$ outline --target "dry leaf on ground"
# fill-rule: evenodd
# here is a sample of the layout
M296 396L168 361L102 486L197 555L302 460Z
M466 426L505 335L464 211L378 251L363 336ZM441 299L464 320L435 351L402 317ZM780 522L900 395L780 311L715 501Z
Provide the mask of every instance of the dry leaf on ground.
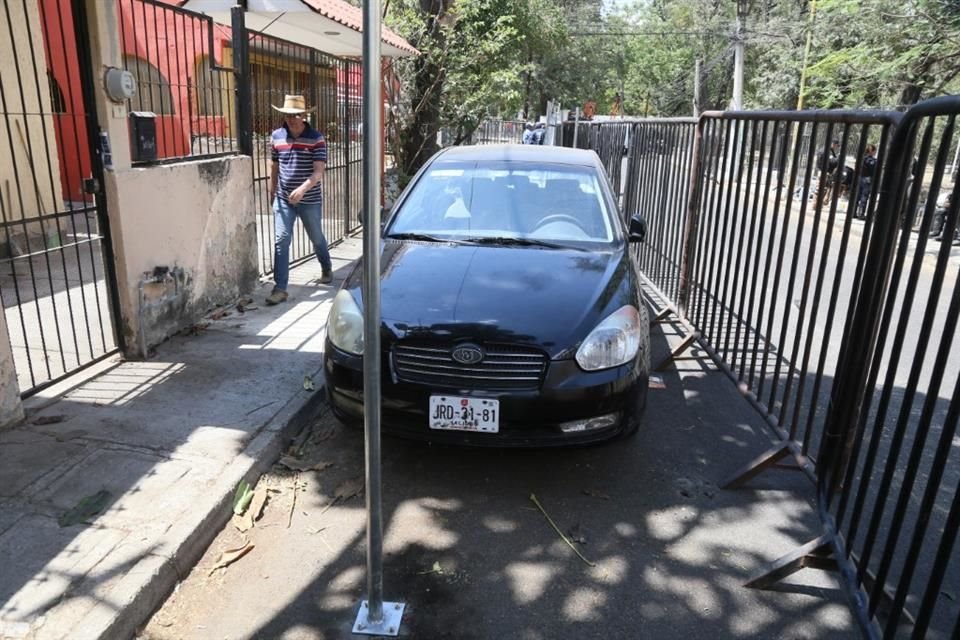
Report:
M242 532L246 532L254 527L254 523L259 519L267 498L267 489L258 487L254 493L249 506L243 515L233 515L232 522L237 529Z
M334 499L347 500L359 495L364 491L365 483L364 477L361 476L349 479L340 484L336 489Z
M317 516L321 516L339 502L347 500L359 495L363 492L365 485L365 480L363 476L359 476L345 481L338 486L336 490L333 498L320 512Z
M322 442L331 438L335 435L337 431L335 426L330 426L324 430L314 434L310 439L311 442L316 443Z
M267 499L267 489L258 487L254 495L247 513L251 520L255 521L259 519Z
M252 528L252 523L248 522L248 518L244 515L244 516L237 515L233 515L231 519L231 523L236 529L242 533L246 533L250 529Z
M235 562L241 558L254 548L253 544L245 540L241 546L223 551L220 555L217 561L211 569L209 575L213 575L216 570L220 568L224 568Z
M257 310L258 308L254 303L253 299L249 297L243 297L237 301L236 308L238 312L242 314L248 311Z

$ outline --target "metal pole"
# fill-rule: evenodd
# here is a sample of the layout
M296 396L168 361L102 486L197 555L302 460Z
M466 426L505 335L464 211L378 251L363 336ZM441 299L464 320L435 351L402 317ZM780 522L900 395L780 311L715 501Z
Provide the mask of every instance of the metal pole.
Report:
M734 42L735 62L733 84L733 97L732 104L733 110L742 110L743 106L743 87L744 65L744 50L745 46L743 32L743 0L737 0L737 11L736 16Z
M694 90L693 101L693 117L699 117L701 100L701 84L702 68L701 70L702 60L698 56L695 60Z
M803 56L797 104L796 110L799 111L803 109L805 87L808 59L811 46L813 29L815 21L816 11L816 0L811 0L810 5L810 12L808 22L805 46Z
M404 607L402 603L383 603L381 471L381 354L380 327L381 321L380 274L380 231L381 203L380 199L382 135L381 58L381 0L363 0L363 95L364 99L363 178L364 235L362 292L364 317L364 416L366 451L367 552L368 600L361 603L352 632L368 635L397 636Z
M575 115L573 137L572 148L577 148L578 135L580 115L580 110L578 105L575 111Z
M958 140L957 146L954 157L951 167L950 174L954 176L956 181L957 169L959 163L960 165L960 140Z

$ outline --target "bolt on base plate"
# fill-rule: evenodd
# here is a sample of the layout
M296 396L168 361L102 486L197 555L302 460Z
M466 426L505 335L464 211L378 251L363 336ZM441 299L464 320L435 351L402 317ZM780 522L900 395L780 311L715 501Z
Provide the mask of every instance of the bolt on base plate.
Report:
M398 635L402 618L405 608L405 603L383 602L382 607L383 615L381 621L369 621L369 608L367 600L362 600L356 620L352 630L353 634L360 634L378 636L389 636L394 637Z

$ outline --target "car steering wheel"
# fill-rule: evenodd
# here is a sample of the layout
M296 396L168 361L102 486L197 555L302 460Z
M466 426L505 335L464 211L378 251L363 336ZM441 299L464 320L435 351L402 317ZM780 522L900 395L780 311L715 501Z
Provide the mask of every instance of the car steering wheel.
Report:
M566 214L551 214L540 220L535 226L534 230L551 223L561 221L573 224L586 234L587 230L582 222L574 216Z

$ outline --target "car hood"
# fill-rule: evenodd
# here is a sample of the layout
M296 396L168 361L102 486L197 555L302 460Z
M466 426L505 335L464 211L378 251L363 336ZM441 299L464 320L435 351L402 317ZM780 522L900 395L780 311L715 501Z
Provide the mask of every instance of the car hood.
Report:
M629 258L621 247L602 252L528 247L459 245L455 244L400 241L385 241L381 263L381 316L386 327L398 337L424 337L519 343L543 348L551 357L565 357L608 314L626 304L638 305ZM363 269L358 265L345 286L353 290L358 301Z

